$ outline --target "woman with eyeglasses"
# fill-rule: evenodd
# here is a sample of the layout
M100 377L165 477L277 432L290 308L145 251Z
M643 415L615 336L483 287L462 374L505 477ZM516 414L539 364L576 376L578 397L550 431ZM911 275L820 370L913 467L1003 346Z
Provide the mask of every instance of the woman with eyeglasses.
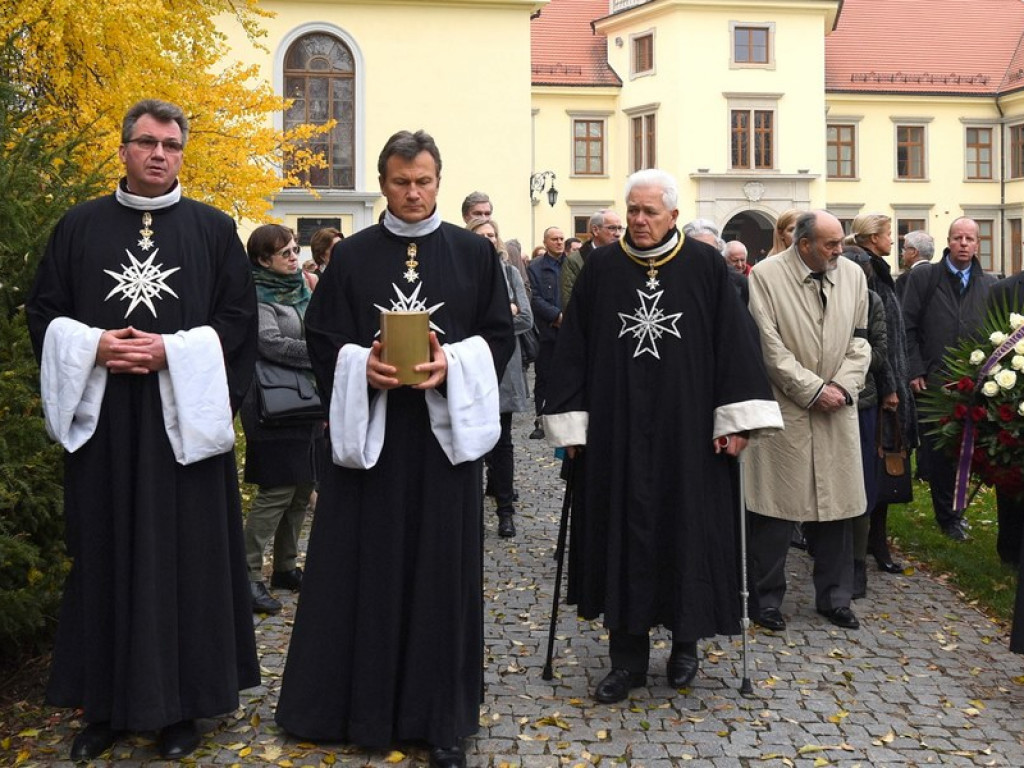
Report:
M246 521L245 546L254 613L275 613L281 610L282 603L270 595L263 580L263 554L269 539L274 538L272 587L299 591L303 572L296 564L299 537L315 480L314 442L316 425L268 426L259 423L256 388L254 384L241 407L242 425L246 436L245 481L259 486ZM311 297L314 277L300 268L299 249L292 229L272 223L258 227L251 235L246 246L259 303L258 353L260 357L274 363L304 369L311 369L304 333L304 315Z

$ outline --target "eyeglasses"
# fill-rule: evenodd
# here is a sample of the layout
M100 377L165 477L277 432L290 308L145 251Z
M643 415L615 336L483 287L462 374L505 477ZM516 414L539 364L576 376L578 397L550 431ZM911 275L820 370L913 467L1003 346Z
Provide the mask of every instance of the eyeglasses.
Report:
M146 152L151 152L155 150L158 145L161 145L166 153L171 154L177 154L183 152L183 144L176 140L160 140L150 137L141 137L127 140L126 144L135 144L141 149Z
M625 229L625 227L621 225L601 225L606 229L612 232L619 233L623 232Z
M274 254L277 256L287 257L289 254L298 255L300 254L300 246L295 245L293 246L286 246Z

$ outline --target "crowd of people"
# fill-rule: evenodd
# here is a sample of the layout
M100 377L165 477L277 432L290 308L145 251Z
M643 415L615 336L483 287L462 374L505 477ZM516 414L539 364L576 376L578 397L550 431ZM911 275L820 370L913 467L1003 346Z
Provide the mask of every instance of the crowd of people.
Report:
M741 632L741 558L749 557L753 622L770 631L785 629L786 562L797 529L812 559L815 608L831 625L859 629L852 602L868 592L867 555L884 574L903 573L890 550L877 447L897 430L929 485L937 525L953 540L966 540L970 529L953 499L954 467L917 419L916 397L944 383L944 351L976 332L994 297L1024 307L1020 276L999 283L978 263L979 225L966 216L953 220L940 260L927 232L906 234L899 278L891 275L892 221L885 214L860 214L847 232L828 210L785 211L776 223L770 255L751 265L747 247L704 218L679 225L679 184L662 169L638 170L625 182L624 219L610 207L593 213L585 241L549 225L529 260L518 240L502 240L489 195L475 191L462 202L463 227L441 221L436 202L443 168L439 148L425 131L394 133L379 154L377 174L386 205L378 224L347 236L329 227L311 236L312 267L302 268L296 233L276 223L256 227L244 248L228 216L182 196L179 178L189 122L174 104L146 99L125 114L119 156L125 172L114 193L69 210L52 235L26 308L38 358L47 430L66 447L65 507L71 568L62 605L47 701L81 710L84 725L70 748L74 761L98 758L127 732L156 730L162 758L184 759L200 744L196 720L236 709L240 690L260 683L251 614L282 609L264 582L266 548L273 538L269 588L301 592L275 719L293 737L381 747L412 740L429 744L432 767L465 766L464 739L477 731L483 678L482 547L485 497L493 497L499 537L514 538L517 492L511 421L531 408L527 369L533 359L533 437L565 452L561 475L572 487L568 598L583 619L602 618L609 635L609 670L592 691L596 701L615 704L648 679L651 628L664 625L673 635L666 673L671 686L686 688L700 671L700 639ZM314 375L326 417L286 426L264 422L253 380L258 360ZM382 311L427 313L427 357L414 366L418 382L405 385L380 336ZM1018 499L998 493L1001 558L1019 563L1023 516ZM246 433L245 479L259 487L244 523L233 450L236 412ZM299 532L315 504L304 569L298 566ZM1024 653L1024 625L1014 625L1010 648ZM749 528L750 553L737 548L741 525Z

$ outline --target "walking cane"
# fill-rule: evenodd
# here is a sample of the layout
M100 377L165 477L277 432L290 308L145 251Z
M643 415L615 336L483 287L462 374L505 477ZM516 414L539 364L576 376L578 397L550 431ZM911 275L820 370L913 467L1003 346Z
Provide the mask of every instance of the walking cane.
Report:
M576 458L569 459L569 469L566 479L566 486L563 501L556 552L556 574L553 595L553 601L550 620L546 660L542 674L544 681L553 679L552 662L564 560L566 544L568 521L573 498L573 485L576 468L575 464Z
M747 556L747 539L743 456L741 452L736 458L738 467L740 543L741 557L741 586L740 590L741 604L742 650L742 679L739 691L742 695L753 695L753 690L748 671L748 638L750 625Z

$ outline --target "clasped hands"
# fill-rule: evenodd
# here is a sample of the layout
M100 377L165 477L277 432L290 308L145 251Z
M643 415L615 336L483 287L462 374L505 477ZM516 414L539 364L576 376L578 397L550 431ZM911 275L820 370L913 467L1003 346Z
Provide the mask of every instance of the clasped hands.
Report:
M447 359L434 331L430 331L429 336L431 362L414 365L415 372L429 372L428 378L421 383L410 385L415 389L424 390L435 389L446 380L447 370ZM394 389L402 385L396 377L397 367L382 362L381 357L382 344L375 339L372 344L367 364L367 381L372 388L380 390Z
M847 399L845 391L840 387L834 383L830 382L824 386L817 400L811 405L811 409L826 412L834 412L847 405Z
M110 373L119 374L123 373L143 375L168 368L163 338L161 334L146 332L130 327L105 331L101 336L97 349L96 364L106 367Z

